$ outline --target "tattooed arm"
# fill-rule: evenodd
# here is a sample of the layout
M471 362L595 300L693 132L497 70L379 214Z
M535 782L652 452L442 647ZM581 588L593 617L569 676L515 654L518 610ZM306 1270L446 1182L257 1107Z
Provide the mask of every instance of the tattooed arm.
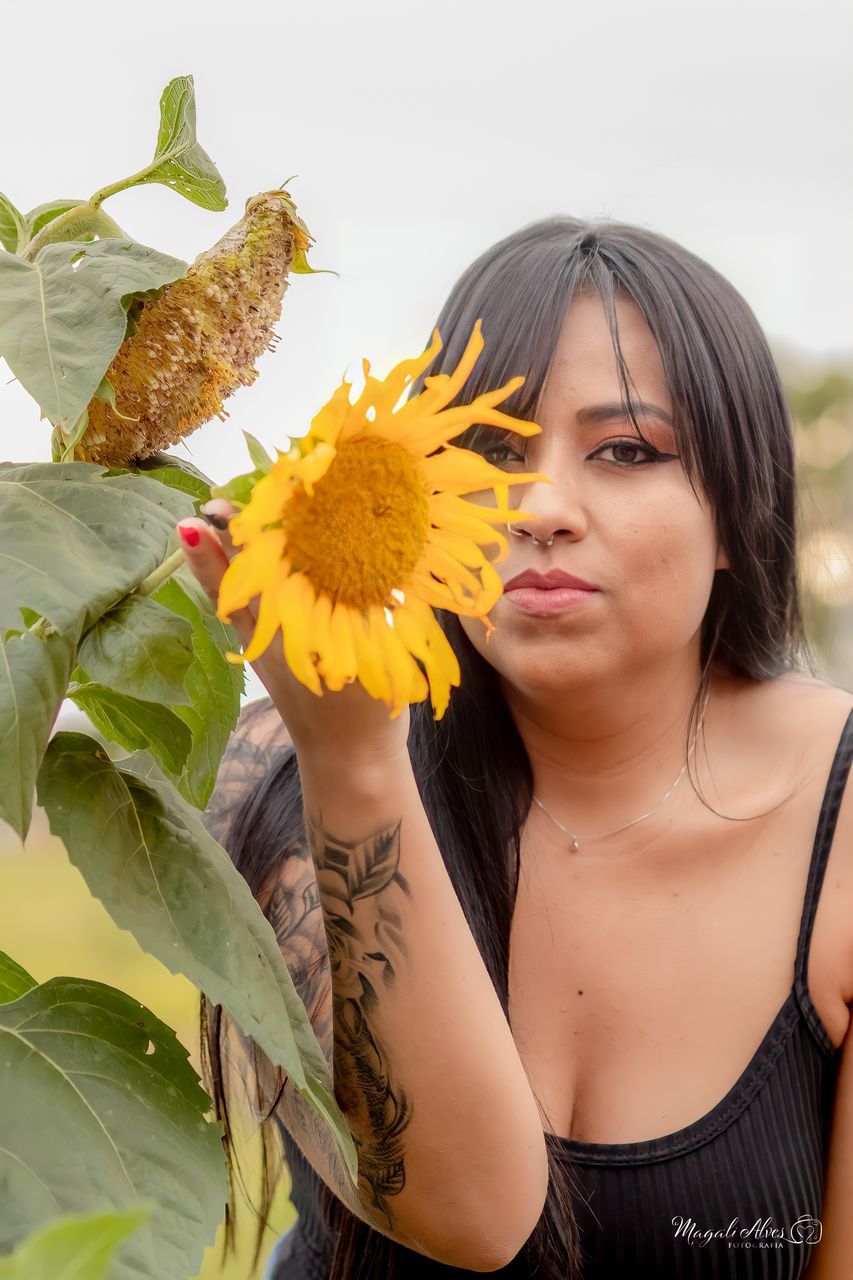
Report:
M348 1121L359 1156L359 1189L353 1187L327 1126L287 1080L276 1114L319 1176L352 1213L405 1246L447 1264L479 1271L496 1270L515 1256L539 1219L547 1186L547 1165L540 1117L502 1009L444 867L407 756L379 768L359 768L357 760L299 759L308 842L291 849L258 898L275 930L282 954L333 1074L336 1097ZM289 737L269 698L246 706L224 759L205 821L211 831L227 847L227 824L247 787L259 778ZM264 1095L275 1097L276 1077L263 1080Z
M498 998L452 886L421 801L407 751L384 762L299 753L308 846L304 879L285 894L285 936L309 901L313 941L319 955L325 932L328 988L322 989L322 1013L318 1017L332 1061L335 1092L358 1149L363 1216L381 1231L444 1263L479 1271L497 1270L514 1258L541 1217L549 1175L540 1113Z
M279 866L258 894L258 902L273 927L283 957L327 1061L333 1072L333 1034L332 989L328 946L315 869L309 846L304 843L288 848ZM315 1172L351 1213L414 1251L429 1254L428 1247L404 1232L376 1207L377 1172L368 1152L361 1150L360 1187L355 1189L326 1123L292 1086L289 1078L235 1028L233 1047L240 1049L240 1073L254 1092L252 1077L257 1076L260 1086L258 1101L264 1110L278 1096L275 1114ZM223 847L228 848L230 827L243 801L275 763L278 753L292 741L270 697L263 697L244 706L220 763L216 784L202 819L206 828Z

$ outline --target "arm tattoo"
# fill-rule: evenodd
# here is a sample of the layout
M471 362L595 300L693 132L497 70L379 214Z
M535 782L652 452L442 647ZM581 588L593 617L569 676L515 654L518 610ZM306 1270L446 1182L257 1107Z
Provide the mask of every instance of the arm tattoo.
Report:
M411 888L399 870L401 819L387 825L362 840L345 840L331 835L323 828L321 815L304 817L323 911L334 1018L333 1054L335 1091L345 1116L358 1117L353 1135L359 1157L359 1169L371 1206L385 1215L390 1230L394 1227L386 1200L402 1191L405 1181L402 1137L413 1116L413 1102L393 1079L388 1058L370 1023L379 1000L378 988L393 986L397 956L406 957L399 906L403 896L411 898ZM357 1134L370 1134L368 1141Z
M308 1157L324 1169L339 1200L359 1216L371 1209L385 1216L389 1230L395 1230L387 1201L405 1185L402 1136L412 1117L412 1100L392 1081L386 1054L369 1023L382 985L392 986L397 962L405 953L400 904L412 891L399 869L400 819L362 840L348 841L328 835L319 816L312 821L305 817L307 840L287 849L270 886L257 897L274 930L281 952L334 1078L336 1096L345 1115L359 1117L359 1132L370 1137L353 1136L359 1159L359 1200L327 1125L293 1087L286 1075L274 1118ZM230 827L243 800L261 780L290 738L270 698L244 706L222 760L214 790L201 820L214 839L226 848Z
M225 846L231 824L242 802L262 779L269 769L276 754L288 740L287 731L268 697L248 704L244 707L221 760L214 788L202 817L203 824L211 836L221 845Z

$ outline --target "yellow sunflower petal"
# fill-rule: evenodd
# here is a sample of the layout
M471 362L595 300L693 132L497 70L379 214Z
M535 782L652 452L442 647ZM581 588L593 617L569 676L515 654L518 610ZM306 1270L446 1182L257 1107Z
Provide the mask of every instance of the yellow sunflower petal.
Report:
M275 575L284 549L285 535L282 530L270 530L259 535L249 546L242 549L230 562L221 580L218 594L217 615L221 621L227 621L235 611L246 606Z
M330 620L330 631L334 686L330 684L328 677L324 676L329 687L339 689L352 680L357 674L357 659L355 645L353 621L353 611L346 605L337 602L332 612Z
M443 501L447 497L454 495L433 495L430 501L431 522L433 527L432 538L437 530L442 530L468 538L480 546L496 545L504 554L497 559L505 558L508 551L508 543L504 534L477 517L478 507L472 503L454 507Z
M474 366L484 346L484 340L482 334L482 321L479 317L475 323L464 352L453 373L427 376L424 380L424 391L416 398L426 412L435 413L444 408L462 388Z
M321 441L312 449L294 463L294 474L303 484L309 497L313 495L313 485L325 475L336 455L337 450L331 445Z
M394 610L394 629L412 654L425 665L435 719L441 718L449 702L450 686L460 684L461 674L457 658L443 631L428 606L415 596L408 596L405 604Z
M268 648L281 624L280 620L278 592L280 582L291 572L288 563L282 560L279 565L275 580L264 588L261 594L256 625L250 643L244 650L243 656L245 661L252 662Z
M235 545L240 545L268 525L279 521L292 492L292 479L297 460L290 452L279 457L267 475L257 481L252 490L250 502L229 520L229 531Z
M458 494L492 488L497 483L511 484L538 481L553 483L552 478L538 473L508 473L490 463L473 451L449 446L433 456L425 458L421 463L432 492L443 491Z
M311 420L309 434L312 440L325 443L333 447L337 446L339 436L351 406L349 396L352 384L344 379L328 401Z
M387 702L391 700L392 694L391 684L383 660L383 654L372 638L372 625L368 618L354 610L353 625L353 635L358 661L358 676L363 686L371 696ZM373 608L370 612L378 612L384 625L384 611Z
M482 395L471 402L432 414L421 404L421 397L415 397L387 422L386 433L392 439L404 429L408 447L414 452L427 455L454 438L475 423L504 428L520 435L529 436L541 433L542 427L537 423L513 417L493 407L495 403L500 402L525 381L524 377L516 377L502 387ZM377 423L376 434L382 429ZM396 418L403 419L398 425Z
M381 412L392 413L408 384L416 378L432 361L442 348L442 342L438 329L435 329L429 344L419 356L401 361L393 367L380 386L382 390L378 392L379 401L374 400L378 417Z
M478 544L470 538L445 529L432 529L429 542L440 547L454 557L462 564L471 569L478 569L488 562L484 552Z
M476 596L480 590L480 583L477 576L446 551L435 541L430 541L425 553L426 567L437 576L441 576L447 583L451 590L467 588L469 592Z
M429 691L426 678L399 637L383 618L382 622L375 621L378 614L374 613L373 633L378 639L384 653L387 670L392 687L393 711L392 718L396 718L407 703L424 700Z
M282 624L284 656L289 667L297 679L317 694L323 694L319 675L311 658L311 629L315 602L313 588L302 573L293 573L279 587L279 612Z

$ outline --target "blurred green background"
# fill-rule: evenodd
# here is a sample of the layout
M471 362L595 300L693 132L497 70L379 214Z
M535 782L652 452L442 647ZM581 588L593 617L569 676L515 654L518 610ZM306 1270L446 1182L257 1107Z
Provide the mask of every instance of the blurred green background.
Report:
M36 810L26 851L22 851L10 829L0 825L0 899L2 914L0 945L41 981L55 975L75 975L110 983L139 999L176 1030L198 1069L197 994L187 981L171 975L160 963L142 951L129 934L117 928L100 904L91 897L79 872L71 866L60 843L50 835L43 812ZM821 361L790 350L776 352L795 419L798 460L802 576L807 627L825 678L845 688L853 688L853 366ZM222 1233L207 1253L200 1279L247 1280L254 1228L251 1212L242 1204L238 1206L238 1253L220 1272L219 1258ZM263 1264L277 1237L296 1220L290 1199L287 1171L278 1188L262 1258ZM246 1168L257 1168L257 1141L247 1140Z

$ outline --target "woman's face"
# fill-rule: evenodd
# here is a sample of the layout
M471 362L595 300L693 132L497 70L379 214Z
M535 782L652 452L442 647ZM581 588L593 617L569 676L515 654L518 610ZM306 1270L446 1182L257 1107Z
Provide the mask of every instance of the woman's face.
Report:
M487 643L482 622L467 617L459 619L474 647L514 687L531 695L591 685L627 686L649 669L688 665L698 670L701 622L711 593L715 569L728 567L728 559L718 546L712 513L693 493L679 458L679 444L673 428L652 413L635 408L639 400L671 416L672 406L656 344L640 309L628 298L617 301L619 335L636 414L645 435L664 458L650 461L630 419L619 410L622 397L610 332L601 300L595 294L576 296L567 315L536 418L542 433L528 437L502 436L509 443L497 445L495 434L477 447L491 463L509 472L531 471L550 476L554 483L511 484L508 503L531 516L512 522L522 536L507 533L509 556L495 566L504 583L525 569L561 568L598 587L578 606L542 617L524 612L505 592L488 615L496 628ZM495 505L491 489L467 497L481 505ZM553 546L533 545L530 533L544 541L554 535ZM615 403L616 408L605 416L601 406Z

